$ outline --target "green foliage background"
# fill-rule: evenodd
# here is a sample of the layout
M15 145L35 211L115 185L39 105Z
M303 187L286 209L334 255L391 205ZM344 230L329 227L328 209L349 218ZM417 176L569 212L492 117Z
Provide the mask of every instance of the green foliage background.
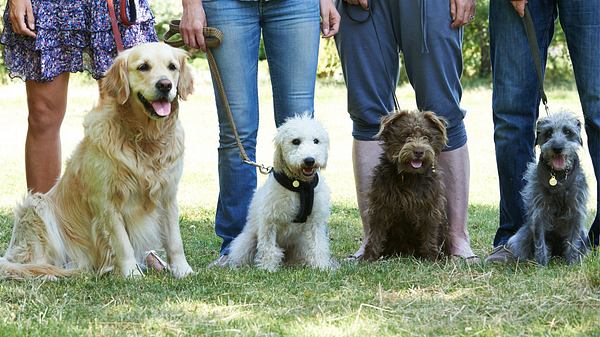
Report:
M488 15L489 0L479 0L477 4L476 20L467 26L465 30L463 49L464 57L464 70L463 77L466 82L490 81L491 71L489 48ZM572 82L572 70L565 38L560 25L557 21L554 40L549 52L549 58L546 73L547 83L559 83ZM156 19L156 28L160 37L167 31L169 20L180 17L181 11L181 5L179 0L150 0ZM318 72L319 78L328 78L340 73L339 60L333 39L322 40ZM6 83L9 79L2 59L0 59L0 83ZM262 43L259 52L259 59L265 59L265 52ZM5 7L6 0L0 0L1 9ZM405 75L401 80L406 81ZM197 57L202 57L199 52Z

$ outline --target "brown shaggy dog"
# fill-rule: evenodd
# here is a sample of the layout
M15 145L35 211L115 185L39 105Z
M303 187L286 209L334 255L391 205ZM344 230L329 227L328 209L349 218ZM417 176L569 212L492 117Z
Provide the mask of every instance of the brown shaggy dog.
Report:
M365 239L366 243L363 259L369 261L376 260L383 256L400 255L410 255L435 260L443 253L448 254L450 246L446 213L446 200L444 194L444 186L439 173L436 169L438 156L447 142L445 123L432 112L408 111L400 111L389 115L382 119L380 131L378 135L384 151L374 172L368 201L369 207L368 211L370 228Z
M179 279L193 272L185 257L179 227L179 218L176 194L183 167L184 135L178 116L178 98L184 99L193 91L193 80L186 64L187 54L162 43L152 43L137 46L120 54L102 82L99 104L86 117L84 123L85 135L68 161L63 175L48 193L29 194L16 209L12 237L4 257L0 259L0 278L23 278L41 276L52 278L70 275L79 271L93 271L97 273L112 271L127 277L142 275L136 264L141 262L145 250L164 247L167 253L170 272Z

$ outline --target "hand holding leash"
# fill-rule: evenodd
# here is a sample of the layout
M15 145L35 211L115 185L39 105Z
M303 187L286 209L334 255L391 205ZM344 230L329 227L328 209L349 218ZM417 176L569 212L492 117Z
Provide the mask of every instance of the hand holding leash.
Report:
M206 16L201 1L189 0L184 0L182 1L184 9L178 29L181 33L182 41L191 48L200 49L206 53L206 47L202 28L207 26Z
M169 24L169 30L165 33L163 38L164 42L173 47L180 48L190 44L188 44L182 39L172 39L172 37L178 34L182 35L180 31L181 20L172 20ZM215 28L209 27L203 27L202 32L203 30L204 45L208 48L213 48L218 47L223 39L223 33L219 30Z
M522 19L525 15L525 7L528 1L526 0L512 0L511 3L515 10Z

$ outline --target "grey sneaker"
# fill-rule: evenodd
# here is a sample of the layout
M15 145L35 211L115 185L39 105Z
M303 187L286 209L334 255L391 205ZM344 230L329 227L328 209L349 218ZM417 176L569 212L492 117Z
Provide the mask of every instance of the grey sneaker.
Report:
M502 246L495 247L490 254L486 257L485 262L488 263L499 263L508 264L517 262L517 257L504 245L500 245Z
M207 268L212 268L216 267L223 268L228 266L228 255L220 255L219 258L216 259L207 265Z

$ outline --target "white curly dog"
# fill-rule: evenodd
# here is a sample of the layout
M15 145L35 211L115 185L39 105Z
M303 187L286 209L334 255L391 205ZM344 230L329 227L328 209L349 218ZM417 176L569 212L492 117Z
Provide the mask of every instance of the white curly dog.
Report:
M256 191L251 202L245 227L240 235L232 242L228 262L230 266L237 267L255 264L259 268L275 272L283 263L290 264L302 263L315 268L326 269L336 266L330 255L327 225L330 213L330 191L323 178L319 175L320 169L324 169L327 163L329 139L326 131L320 123L306 115L291 118L278 128L274 141L275 149L273 164L273 171L266 180L265 184Z

